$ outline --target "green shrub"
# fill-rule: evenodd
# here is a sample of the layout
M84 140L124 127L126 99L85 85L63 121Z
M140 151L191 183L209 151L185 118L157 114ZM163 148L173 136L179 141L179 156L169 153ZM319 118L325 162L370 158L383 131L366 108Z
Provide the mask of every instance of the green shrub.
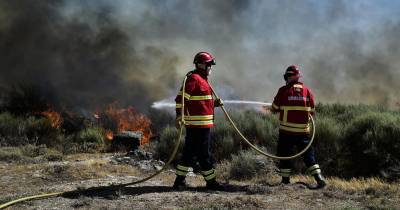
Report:
M94 152L105 146L105 133L103 129L99 127L90 127L80 131L74 140L74 142L78 144L80 148L79 150L83 152Z
M56 128L53 127L51 122L49 119L45 118L41 118L37 119L33 117L29 117L25 122L25 135L30 139L34 139L34 143L39 145L44 144L48 146L53 146L59 144L59 136L62 135L60 131Z
M373 105L365 105L361 104L357 105L332 104L317 104L316 109L317 115L317 119L321 114L321 116L325 116L330 117L336 120L342 124L347 124L353 119L367 112L387 112L389 111L385 108L381 106Z
M105 137L103 129L98 127L91 127L80 131L78 134L77 138L74 140L78 143L92 143L100 145L103 145L105 140Z
M2 113L0 113L0 135L5 136L15 136L20 135L20 126L18 126L22 124L22 121L18 118L13 117L10 113L6 112Z
M56 150L49 148L46 147L46 145L40 145L38 146L30 144L28 145L16 147L2 147L0 151L0 161L9 162L28 163L32 163L46 161L59 161L63 159L63 157L62 153Z
M71 154L75 154L80 152L84 152L85 150L81 143L78 143L74 142L76 137L74 135L71 135L67 136L63 136L61 142L62 143L55 147L57 151L59 151L66 155Z
M27 161L31 159L23 155L22 151L18 148L14 147L2 147L0 151L0 161L9 162L29 162Z
M278 135L278 121L275 115L263 114L252 110L248 110L243 112L233 111L229 113L240 131L250 140L255 143L267 146L269 145L271 146L275 145L276 140ZM231 127L230 132L235 135L234 138L240 141L240 135L239 137ZM220 126L217 123L216 126Z
M316 119L316 127L315 136L314 140L313 145L315 149L316 157L321 167L326 175L330 175L339 174L341 169L340 166L341 159L343 155L341 149L341 143L343 136L343 125L337 121L333 118L329 116L318 115Z
M227 121L216 120L216 126L213 127L211 131L212 145L212 150L214 157L214 159L218 161L223 159L230 158L231 154L235 154L239 152L241 148L241 146L240 141L237 141L233 136L234 134L230 125Z
M59 144L59 136L62 135L60 131L52 126L50 121L46 118L24 117L20 117L14 116L7 112L3 113L0 113L0 146L15 146L31 144L45 144L50 146Z
M235 141L231 136L227 135L221 139L214 139L213 142L212 151L214 159L218 161L225 159L229 157L233 154L237 154L240 150L238 150L239 147L236 140L236 143Z
M44 159L46 159L48 161L60 161L64 159L62 158L64 158L62 153L56 150L50 149L45 153L47 154L44 154Z
M30 157L32 158L40 156L45 155L47 151L47 149L46 145L40 145L38 146L30 144L28 145L24 145L26 146L19 147L24 156Z
M257 137L255 138L259 139L258 143L263 146L269 151L272 152L276 150L277 143L279 134L279 121L277 116L272 114L264 114L266 115L262 115L262 117L263 121L258 123L254 126L257 132Z
M400 142L398 139L400 135L400 115L391 113L383 113L367 112L354 119L346 128L344 140L342 142L345 153L348 159L345 164L346 170L348 176L373 176L380 175L389 168L398 165L400 162Z
M255 111L249 110L244 112L232 111L227 111L238 128L247 139L254 144L265 147L269 151L275 151L278 135L278 120L276 116L264 114ZM230 154L236 154L242 150L250 147L247 144L243 142L240 136L236 132L229 122L225 118L225 116L219 115L216 120L215 125L212 131L213 145L213 150L217 161L230 158Z
M246 150L248 151L242 151L237 155L233 155L232 158L229 169L229 178L239 180L251 179L257 176L264 175L274 172L276 168L272 160L266 158L260 155L256 155L255 151Z
M170 156L172 153L179 134L179 131L174 127L168 126L161 132L159 141L155 147L155 158L157 158L163 160L167 160ZM179 160L180 156L179 151L183 150L182 149L183 144L184 140L184 134L183 134L181 139L181 143L177 156L176 156L174 161Z

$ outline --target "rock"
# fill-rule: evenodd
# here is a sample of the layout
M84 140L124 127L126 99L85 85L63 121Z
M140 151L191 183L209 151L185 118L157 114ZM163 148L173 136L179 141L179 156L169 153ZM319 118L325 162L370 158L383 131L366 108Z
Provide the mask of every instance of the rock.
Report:
M122 132L115 134L112 141L112 146L115 150L119 150L122 148L120 147L125 148L126 151L132 151L137 149L140 145L140 144L143 134L141 131L122 131Z

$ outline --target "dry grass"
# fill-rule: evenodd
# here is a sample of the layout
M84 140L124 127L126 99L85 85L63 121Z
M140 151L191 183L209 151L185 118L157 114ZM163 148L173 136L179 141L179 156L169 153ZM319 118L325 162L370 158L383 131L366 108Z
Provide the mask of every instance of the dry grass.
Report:
M373 189L380 191L389 191L396 192L400 193L400 185L397 183L388 183L381 179L376 177L368 178L353 178L349 180L334 177L326 178L329 186L333 187L339 190L345 191L362 192L368 192L368 190ZM296 182L315 183L313 177L307 176L294 176L291 180L292 182Z
M0 163L0 188L5 195L20 192L27 192L26 189L35 188L39 186L53 185L56 183L64 183L94 179L124 176L139 176L143 174L136 168L125 164L119 165L110 164L108 160L99 155L90 154L88 158L88 154L81 154L67 157L65 161L57 162L44 162L32 164Z
M175 177L174 170L167 170L150 181L133 187L129 187L111 199L100 197L84 197L75 199L54 199L44 200L39 203L29 203L29 208L40 206L62 205L74 208L82 207L89 209L105 209L114 208L131 209L132 205L146 209L157 209L164 207L187 209L399 209L400 187L398 183L391 184L377 178L343 180L338 178L327 178L328 186L321 190L310 190L297 184L286 186L281 185L275 186L269 186L279 183L280 178L277 174L261 173L250 179L241 181L231 180L229 184L236 187L237 191L225 192L185 191L181 192L169 191L168 186L172 185ZM109 162L111 154L77 154L64 157L64 161L48 163L25 164L9 163L0 162L0 187L5 195L0 201L4 202L25 195L31 195L56 190L64 191L78 188L129 181L131 177L135 179L146 177L150 172L145 173L127 164L113 164ZM187 183L193 187L204 187L205 183L201 174L187 176ZM292 182L302 182L314 184L313 178L306 176L293 176ZM223 182L224 173L228 166L220 163L217 167L218 181Z
M329 181L330 184L338 188L338 189L345 190L364 191L372 188L378 190L385 190L398 191L400 188L399 184L392 184L385 182L379 178L362 178L358 179L354 178L350 180L345 180L337 178L330 178Z
M64 181L67 180L72 180L70 181L79 180L92 179L105 178L111 176L129 175L130 176L139 176L141 173L135 168L131 166L127 165L114 165L109 163L109 160L102 159L98 160L94 159L91 159L71 165L69 164L59 164L47 166L43 169L48 179L59 179Z
M9 162L9 163L14 162L25 164L31 163L35 163L51 161L59 161L63 159L63 154L56 150L48 148L44 145L38 145L40 146L32 145L23 145L25 146L13 147L1 147L0 152L0 161Z

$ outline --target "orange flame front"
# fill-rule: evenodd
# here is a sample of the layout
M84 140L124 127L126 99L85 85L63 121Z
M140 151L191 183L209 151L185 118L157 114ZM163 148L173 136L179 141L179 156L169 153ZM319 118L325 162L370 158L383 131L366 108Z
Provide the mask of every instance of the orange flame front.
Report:
M112 131L110 130L106 130L106 139L111 141L112 140L113 140L114 135Z
M46 111L40 113L51 121L51 123L52 127L57 128L59 128L61 125L63 121L63 120L60 114L52 109L53 108L50 108Z
M137 112L133 107L123 108L116 108L117 103L112 103L114 104L109 105L107 109L104 112L108 117L114 120L117 124L117 132L128 131L140 131L144 134L141 140L141 145L148 143L151 135L151 131L150 126L151 122L150 119L143 114ZM111 133L105 133L108 139L112 140L113 134L110 130Z

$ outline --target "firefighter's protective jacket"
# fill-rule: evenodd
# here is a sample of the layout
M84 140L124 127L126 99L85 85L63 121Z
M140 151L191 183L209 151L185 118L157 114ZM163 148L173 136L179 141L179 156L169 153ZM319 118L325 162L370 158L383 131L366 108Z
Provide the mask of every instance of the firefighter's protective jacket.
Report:
M195 128L209 128L213 127L214 117L214 101L211 88L209 84L206 76L201 76L198 72L194 71L188 76L185 86L184 105L184 111L185 115L184 118L186 127ZM182 86L179 92L175 99L176 105L176 111L177 115L181 115L182 101Z
M277 94L274 99L272 106L273 111L279 112L279 118L280 124L279 131L282 132L295 135L302 135L310 133L309 117L309 113L313 114L315 110L313 94L311 92L303 83L299 82L293 82L295 83L288 84L280 88Z

